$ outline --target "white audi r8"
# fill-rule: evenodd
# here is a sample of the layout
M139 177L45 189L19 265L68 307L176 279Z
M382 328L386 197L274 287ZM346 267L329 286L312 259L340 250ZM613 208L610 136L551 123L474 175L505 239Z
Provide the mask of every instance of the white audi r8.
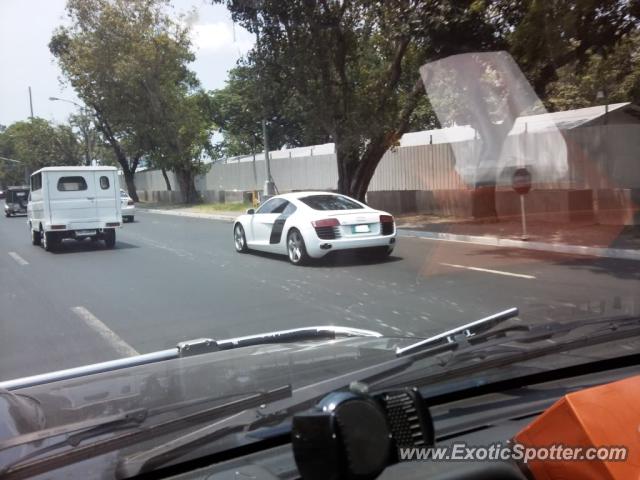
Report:
M235 220L233 228L235 250L244 253L251 249L287 255L292 264L303 264L311 258L320 258L333 251L360 249L370 249L377 252L381 256L388 256L395 246L396 232L393 218L389 213L373 209L347 196L326 192L297 192L275 196L266 201L256 210L250 209Z

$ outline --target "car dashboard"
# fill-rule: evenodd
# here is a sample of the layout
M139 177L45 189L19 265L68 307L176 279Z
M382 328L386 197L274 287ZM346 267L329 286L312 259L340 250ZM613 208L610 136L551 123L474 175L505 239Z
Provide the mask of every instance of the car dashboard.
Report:
M640 374L640 366L632 365L594 373L585 373L569 378L560 378L531 385L525 385L456 399L440 397L436 402L429 401L428 389L420 390L420 398L428 405L435 437L435 446L439 447L462 443L471 446L487 446L498 443L504 444L512 439L543 412L566 394L594 386L606 384ZM277 441L267 442L258 448L245 448L207 459L201 459L194 464L170 467L153 473L154 478L225 480L248 478L259 480L276 480L310 478L309 475L301 475L299 465L301 458L291 441L296 432L294 419L293 436L288 433L282 433ZM398 478L405 480L421 479L440 480L519 480L533 478L525 466L519 465L512 461L447 461L420 460L392 462L374 476L316 470L331 462L326 450L319 449L313 470L308 470L314 478L338 479L345 478L378 478L384 480L394 480ZM368 443L375 442L375 436L370 436L369 423L361 440Z

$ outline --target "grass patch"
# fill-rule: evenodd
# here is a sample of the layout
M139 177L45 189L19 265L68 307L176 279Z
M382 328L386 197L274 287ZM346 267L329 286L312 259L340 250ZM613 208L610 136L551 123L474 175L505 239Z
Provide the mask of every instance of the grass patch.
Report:
M232 203L208 203L194 206L190 208L191 210L202 213L230 212L243 212L252 207L252 205L247 203L234 202Z

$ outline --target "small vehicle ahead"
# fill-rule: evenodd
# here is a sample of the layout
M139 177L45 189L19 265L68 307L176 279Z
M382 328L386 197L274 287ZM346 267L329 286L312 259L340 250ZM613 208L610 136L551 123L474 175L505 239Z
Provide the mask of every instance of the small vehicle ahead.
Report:
M125 190L121 189L120 192L121 201L122 221L123 223L130 222L134 222L135 212L135 205L132 199Z
M103 240L108 248L115 246L116 234L115 229L121 225L121 202L118 184L117 170L113 167L48 167L37 171L31 175L31 194L28 206L28 221L33 245L41 245L48 251L53 250L64 238Z
M8 188L5 194L5 199L4 212L6 217L20 214L23 215L27 213L27 208L29 193L29 187L23 186L13 186Z
M393 218L389 213L373 209L347 196L326 192L297 192L274 196L261 205L256 211L249 209L246 214L239 216L234 223L234 242L237 252L245 252L251 249L280 254L287 255L291 263L298 265L303 264L311 258L320 258L333 251L371 249L377 252L380 257L387 257L394 249L396 238L396 232Z

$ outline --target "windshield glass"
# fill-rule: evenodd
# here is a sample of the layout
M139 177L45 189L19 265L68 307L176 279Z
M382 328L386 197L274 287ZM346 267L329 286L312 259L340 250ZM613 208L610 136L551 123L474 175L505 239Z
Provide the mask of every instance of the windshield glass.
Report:
M503 380L528 368L543 370L628 354L633 336L610 338L607 345L583 345L575 355L561 335L516 341L513 336L583 321L583 329L571 328L567 335L599 338L593 320L640 316L640 11L635 1L388 1L67 0L33 3L10 0L0 2L0 63L5 73L0 81L0 188L5 194L0 229L0 387L16 379L81 367L63 385L47 380L36 384L39 397L66 389L65 402L48 402L55 425L99 418L174 397L222 402L222 396L255 391L251 369L267 369L269 389L338 375L348 369L343 354L359 367L405 357L403 348L515 306L519 314L490 327L511 329L494 342L510 343L501 352L565 345L565 350L492 368L491 380ZM465 329L443 338L462 349L422 358L396 378L421 379L425 370L440 376L427 379L440 385L460 365L481 368L493 345L463 344L477 333ZM210 347L217 342L284 330L290 333L258 338L285 355L264 357L260 348L233 351L239 368L222 367L213 359L234 349ZM292 335L289 329L340 326L380 334L348 339ZM181 370L178 343L209 338L205 353L188 357L194 368ZM198 390L195 365L227 382L224 390ZM475 371L455 381L471 381L484 372ZM126 379L133 364L142 377Z
M315 210L350 210L363 208L363 206L352 200L346 197L335 195L315 195L301 198L300 201Z

